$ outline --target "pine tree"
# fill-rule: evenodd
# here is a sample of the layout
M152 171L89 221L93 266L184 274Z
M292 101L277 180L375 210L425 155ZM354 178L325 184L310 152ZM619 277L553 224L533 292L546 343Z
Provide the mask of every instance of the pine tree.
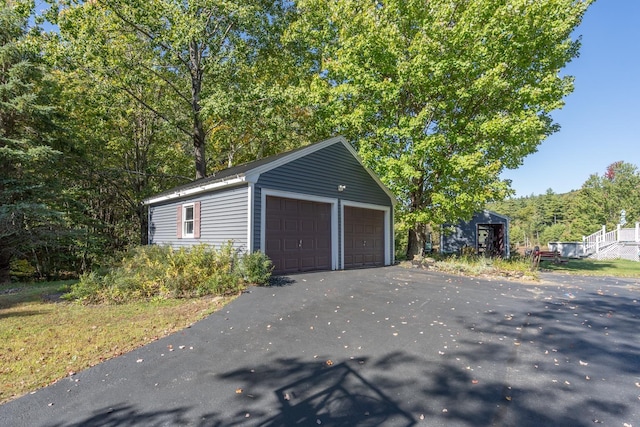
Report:
M57 238L56 228L62 226L62 215L53 208L52 200L55 193L55 163L60 153L49 147L48 139L51 134L53 109L47 101L47 84L44 70L37 54L28 43L26 29L28 14L11 4L3 3L0 9L0 283L10 281L10 263L12 259L34 252L35 248Z

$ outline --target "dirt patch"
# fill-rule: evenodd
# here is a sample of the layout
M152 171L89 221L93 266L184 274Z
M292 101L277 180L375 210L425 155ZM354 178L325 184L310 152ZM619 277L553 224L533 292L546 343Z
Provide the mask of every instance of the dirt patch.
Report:
M20 288L16 288L0 289L0 295L11 294L15 294L21 292L24 288L22 287Z
M47 302L56 303L66 302L66 300L62 299L62 296L66 293L62 292L57 293L47 294L46 294L42 296L43 301Z

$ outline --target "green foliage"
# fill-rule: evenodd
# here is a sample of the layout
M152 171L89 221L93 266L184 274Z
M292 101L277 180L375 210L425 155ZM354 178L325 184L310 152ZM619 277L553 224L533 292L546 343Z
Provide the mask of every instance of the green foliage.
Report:
M245 282L254 284L263 285L268 284L273 270L273 265L270 259L263 253L259 251L247 254L244 254L240 260L240 272Z
M207 163L213 163L214 169L272 154L287 145L296 145L301 131L300 120L286 120L295 104L290 98L289 83L292 60L283 56L280 35L289 10L293 5L289 2L195 0L180 2L165 0L154 2L107 0L98 2L58 2L47 16L59 25L61 61L86 73L101 85L119 96L129 97L137 115L141 110L176 130L177 137L166 141L177 141L192 154L196 169L196 179L207 176ZM204 146L210 146L215 150L208 154Z
M10 264L10 274L12 278L14 277L21 281L32 279L35 276L36 270L27 259L13 259Z
M3 2L0 6L0 88L0 183L0 283L9 281L9 264L13 257L31 257L44 249L56 253L60 248L60 242L68 231L65 221L65 209L62 187L55 168L64 164L60 152L53 148L57 138L56 112L51 100L55 95L57 89L41 57L38 47L34 46L27 32L28 15L24 11L29 2ZM37 259L32 258L34 266L43 266Z
M555 194L550 190L542 195L514 198L489 204L488 208L511 218L510 227L510 239L512 243L529 247L544 246L549 242L560 241L581 241L583 236L589 235L599 230L604 224L609 231L616 227L620 219L620 211L624 209L626 213L626 227L634 228L635 222L640 221L640 172L635 165L624 162L616 162L609 166L603 175L593 174L587 179L580 189L564 194Z
M80 280L67 295L68 299L77 300L87 303L96 303L103 302L122 303L134 300L142 300L198 297L206 295L222 295L235 294L251 283L267 284L271 273L271 262L265 255L258 253L240 255L229 243L218 248L202 244L187 248L175 249L169 246L139 246L129 251L121 261L112 266L103 273L92 272L82 276Z
M355 142L365 163L378 173L399 199L398 218L416 227L425 223L440 224L468 218L488 201L504 199L510 192L509 183L499 179L504 168L518 168L524 157L536 151L538 145L559 127L553 123L551 112L563 106L563 98L573 90L572 77L561 75L561 69L578 53L579 41L571 38L591 1L559 0L521 0L449 1L395 0L380 2L365 0L343 0L333 1L301 0L297 2L300 17L291 27L288 36L291 42L307 48L306 65L311 76L313 100L333 132L342 133ZM420 245L409 239L410 252L415 253Z

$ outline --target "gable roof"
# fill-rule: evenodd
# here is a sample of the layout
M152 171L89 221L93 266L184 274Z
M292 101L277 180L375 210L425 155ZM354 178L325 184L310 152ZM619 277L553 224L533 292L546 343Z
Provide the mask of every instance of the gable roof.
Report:
M495 216L505 220L505 221L509 222L510 220L510 218L509 217L487 209L484 209L482 212L486 214Z
M222 170L212 175L162 192L143 200L142 204L148 205L177 198L206 192L215 189L220 189L245 183L253 183L257 182L261 174L337 143L341 143L384 191L395 205L397 199L382 182L376 174L364 165L353 147L341 135L323 141L293 150Z

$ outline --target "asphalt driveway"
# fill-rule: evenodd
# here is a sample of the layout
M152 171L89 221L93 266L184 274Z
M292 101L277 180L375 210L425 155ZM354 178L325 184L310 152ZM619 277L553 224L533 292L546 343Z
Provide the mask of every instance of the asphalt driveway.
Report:
M398 267L318 273L290 276L280 287L252 288L221 311L183 331L68 378L35 393L0 406L0 426L289 426L316 425L341 426L591 426L595 424L640 426L640 285L637 280L601 279L545 275L542 283L527 284L495 279L466 278Z

